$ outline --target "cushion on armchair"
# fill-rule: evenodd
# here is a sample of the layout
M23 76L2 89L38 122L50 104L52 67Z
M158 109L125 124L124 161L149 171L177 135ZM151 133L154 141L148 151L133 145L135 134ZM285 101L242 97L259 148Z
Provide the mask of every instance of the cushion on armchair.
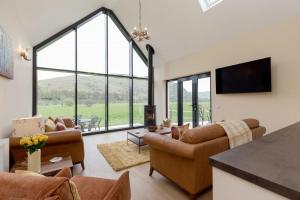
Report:
M73 200L73 197L70 188L69 182L67 178L40 177L36 176L22 176L17 174L11 173L0 173L0 197L3 199L56 199Z
M50 119L47 119L45 123L45 132L51 132L55 131L56 127L55 123Z
M70 179L76 184L74 185L76 185L80 195L81 199L82 200L98 199L111 200L130 200L131 194L130 190L129 173L127 170L126 172L122 174L118 180L105 179L99 178L90 177L76 176Z
M56 125L58 122L64 124L64 122L62 118L56 118L54 121Z
M63 131L67 129L65 125L66 124L60 123L62 122L57 122L56 125L55 131Z
M182 136L186 130L187 131L189 128L189 124L189 123L182 126L172 126L171 129L171 134L172 138L178 140L179 138L179 141L182 137Z
M67 128L74 128L75 126L72 119L70 118L63 118L64 123Z

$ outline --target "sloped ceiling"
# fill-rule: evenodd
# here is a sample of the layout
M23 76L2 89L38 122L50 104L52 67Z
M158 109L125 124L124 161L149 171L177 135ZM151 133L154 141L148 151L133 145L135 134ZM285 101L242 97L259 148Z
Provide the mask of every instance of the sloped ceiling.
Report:
M163 62L169 62L210 47L220 42L258 29L284 20L290 17L300 15L300 0L225 0L207 12L203 13L199 5L198 0L142 0L143 12L143 24L147 26L150 32L152 37L149 42L155 48L158 55ZM112 9L129 32L138 22L138 0L25 0L15 0L17 13L30 41L35 45L68 26L102 6ZM144 50L145 43L140 43L141 48Z

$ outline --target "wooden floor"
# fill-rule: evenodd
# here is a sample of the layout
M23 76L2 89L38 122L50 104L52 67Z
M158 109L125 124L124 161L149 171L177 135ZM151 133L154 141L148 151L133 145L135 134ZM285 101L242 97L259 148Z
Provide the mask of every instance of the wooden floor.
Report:
M129 169L130 173L130 179L132 196L132 200L189 200L188 195L179 188L174 184L156 172L154 172L152 177L148 177L149 169L149 163L141 165ZM122 172L115 172L110 166L99 152L96 146L97 144L106 143L117 141L126 140L126 132L125 131L121 132L108 133L99 135L88 136L84 136L85 152L85 170L82 170L80 165L76 165L74 168L74 175L80 175L98 177L113 179L117 179ZM198 200L212 200L212 191L210 190L198 196Z

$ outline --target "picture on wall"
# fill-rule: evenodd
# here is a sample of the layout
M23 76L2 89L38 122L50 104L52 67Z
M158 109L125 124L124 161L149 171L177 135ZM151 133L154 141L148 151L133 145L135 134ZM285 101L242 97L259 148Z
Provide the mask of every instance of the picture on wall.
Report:
M1 26L0 27L0 75L10 79L13 79L14 66L13 65L13 51L12 42L10 38Z

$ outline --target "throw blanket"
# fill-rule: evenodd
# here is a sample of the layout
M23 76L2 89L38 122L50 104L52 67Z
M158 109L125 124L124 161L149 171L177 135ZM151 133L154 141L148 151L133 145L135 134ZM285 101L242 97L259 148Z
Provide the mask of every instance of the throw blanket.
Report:
M223 127L229 139L230 147L231 148L233 148L238 146L249 142L252 141L252 133L248 126L244 121L240 120L228 120L230 121L218 122L217 123L217 124Z

